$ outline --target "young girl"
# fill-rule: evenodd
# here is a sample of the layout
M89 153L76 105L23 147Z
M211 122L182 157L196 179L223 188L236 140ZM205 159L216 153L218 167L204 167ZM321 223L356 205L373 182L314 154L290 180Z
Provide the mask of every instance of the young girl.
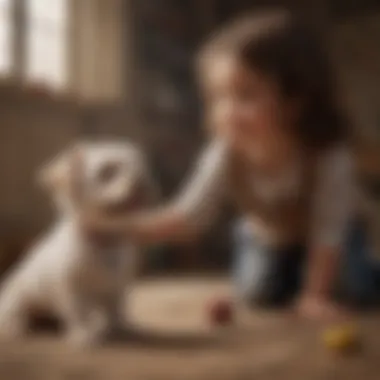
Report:
M235 267L237 294L246 301L270 305L279 305L293 300L297 295L297 308L303 315L316 318L333 316L340 311L333 301L337 289L352 298L372 297L375 290L372 268L364 253L363 235L356 220L352 163L347 144L347 125L336 103L333 77L326 54L316 36L302 21L285 11L279 11L256 15L234 22L213 36L199 54L199 79L205 107L205 115L210 141L201 156L194 173L177 198L156 210L148 211L119 221L103 220L88 216L83 218L86 228L122 230L132 238L147 242L165 242L192 238L212 225L224 201L233 201L243 217L235 232L237 245Z

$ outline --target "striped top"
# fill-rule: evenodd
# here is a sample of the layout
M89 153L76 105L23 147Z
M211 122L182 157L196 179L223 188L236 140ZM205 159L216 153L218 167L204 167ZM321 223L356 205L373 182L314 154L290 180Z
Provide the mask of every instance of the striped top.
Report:
M355 213L354 203L355 189L352 162L348 149L344 146L336 146L323 153L316 161L316 175L311 196L309 228L310 232L308 236L309 244L322 244L332 246L341 246L346 235L346 230ZM183 186L173 205L186 218L187 222L199 230L208 228L213 222L222 208L224 202L230 197L228 164L230 157L230 152L226 143L221 140L213 140L202 152L197 162L193 173ZM292 194L297 194L301 187L301 172L298 163L294 162L281 176L272 179L258 177L252 173L252 178L247 178L250 192L262 203L275 205L278 200ZM281 244L280 238L277 233L269 234L253 223L254 232L261 240L270 244Z

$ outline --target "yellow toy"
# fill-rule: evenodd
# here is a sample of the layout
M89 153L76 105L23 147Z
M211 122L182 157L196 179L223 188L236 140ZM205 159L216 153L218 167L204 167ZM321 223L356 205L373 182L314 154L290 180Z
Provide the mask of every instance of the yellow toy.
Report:
M323 334L323 340L324 344L327 348L336 352L341 353L351 352L359 348L359 334L356 327L351 324L344 324L346 325L337 326L326 329Z

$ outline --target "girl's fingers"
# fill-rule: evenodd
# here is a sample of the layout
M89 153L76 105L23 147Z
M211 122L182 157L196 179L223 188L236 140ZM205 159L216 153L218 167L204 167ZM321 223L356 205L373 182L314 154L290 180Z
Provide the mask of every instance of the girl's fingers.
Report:
M318 303L306 306L303 310L300 310L301 314L306 318L323 322L341 322L348 319L348 312L340 306L328 303Z

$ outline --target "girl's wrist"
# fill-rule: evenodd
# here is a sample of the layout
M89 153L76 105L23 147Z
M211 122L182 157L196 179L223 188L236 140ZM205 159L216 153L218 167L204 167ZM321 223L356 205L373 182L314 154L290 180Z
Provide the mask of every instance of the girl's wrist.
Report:
M322 299L326 299L330 298L330 292L324 289L312 287L308 288L305 288L302 292L301 298L305 298Z
M312 250L311 253L309 266L304 287L304 292L311 297L322 299L331 298L331 293L335 283L335 279L337 264L337 258L340 256L336 254L336 250L329 247L323 247L323 246Z

